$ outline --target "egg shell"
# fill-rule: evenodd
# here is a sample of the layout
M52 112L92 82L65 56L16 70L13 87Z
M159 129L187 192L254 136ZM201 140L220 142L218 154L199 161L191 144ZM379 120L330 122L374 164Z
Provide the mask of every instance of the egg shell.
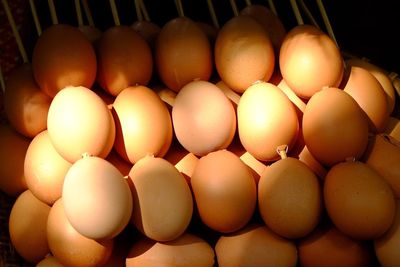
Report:
M228 235L222 235L218 240L215 247L215 251L219 267L251 267L272 266L281 267L292 267L297 266L297 251L296 244L292 241L284 238L278 235L263 225L252 224L239 231Z
M119 234L128 224L132 213L132 197L128 183L118 169L113 165L104 159L93 156L86 156L76 162L71 166L66 175L64 181L62 195L63 203L66 215L72 226L81 234L89 238L96 239L107 239L112 238Z
M40 200L50 205L52 205L55 201L61 197L64 178L72 164L64 159L55 149L52 144L47 130L44 130L33 138L26 152L24 164L24 175L27 186L32 193L36 197Z
M382 132L387 123L389 115L388 111L388 106L386 94L378 80L367 70L363 68L355 66L351 66L349 70L348 77L346 77L342 83L343 90L354 98L361 108L367 117L369 122L370 131L377 133Z
M0 124L0 190L10 196L17 196L27 189L24 173L24 166L25 156L29 146L31 139L27 138L15 131L11 125L4 124Z
M189 186L184 177L172 164L163 158L148 156L139 160L132 168L129 174L133 201L133 212L131 222L146 236L157 241L170 241L178 237L185 232L191 220L193 211L193 201L191 192Z
M262 161L272 161L277 160L279 156L276 151L277 147L281 145L287 145L291 149L297 138L299 130L299 121L294 106L287 96L275 85L265 82L260 82L252 85L244 92L240 99L237 110L238 132L241 142L246 150L256 158Z
M82 86L90 88L93 84L95 80L97 69L97 61L95 52L93 46L83 33L76 27L65 24L54 24L44 30L35 44L32 56L32 67L34 76L37 83L42 90L51 97L54 97L59 91L68 86Z
M172 109L172 119L175 136L183 147L187 150L198 156L202 156L214 151L225 148L231 143L236 131L236 114L233 106L230 101L220 89L213 83L199 80L190 82L181 88L175 99Z
M369 128L367 119L357 103L349 94L338 88L330 87L322 90L314 94L308 101L303 115L302 126L302 131L305 144L316 160L325 166L331 166L337 163L342 162L349 158L359 159L365 151L368 141Z
M378 260L382 267L396 266L400 266L400 256L398 250L400 243L400 199L396 199L396 214L393 222L391 226L388 231L384 233L384 235L374 240L374 250Z
M98 95L88 88L79 86L80 87L68 87L59 92L53 99L50 106L48 115L47 128L51 141L58 153L68 161L72 163L80 159L84 153L95 156L106 157L111 150L113 146L115 138L115 126L112 114L104 102Z
M220 78L233 90L239 93L243 93L247 88L255 82L260 80L264 81L268 81L271 77L274 70L275 62L275 57L272 43L268 35L263 26L250 16L246 15L240 15L229 19L221 28L218 33L214 49L215 66Z
M171 144L173 136L173 129L171 116L165 104L155 92L146 86L127 87L117 95L113 105L113 113L116 124L116 135L114 147L120 156L133 164L142 158L147 155L164 156Z
M50 210L51 207L37 199L29 190L26 190L18 196L12 207L9 217L8 225L9 229L9 234L11 243L19 255L28 262L36 264L46 256L50 252L47 240L46 227L47 229L47 221Z
M33 76L31 64L25 63L18 67L9 75L5 85L4 100L4 107L8 120L15 130L26 137L31 138L47 128L47 117L50 104L52 99L39 88Z
M325 208L331 220L338 229L347 235L355 239L364 240L377 238L386 232L392 224L396 210L395 196L389 184L385 181L383 177L365 163L358 161L347 161L333 166L326 175L323 189Z
M51 208L48 218L47 225L47 230L48 242L52 255L64 266L88 267L101 266L109 259L114 246L114 240L110 239L98 241L86 237L79 233L75 229L70 223L65 213L63 201L65 200L61 198L54 203L54 204Z
M63 267L63 266L54 256L50 255L48 255L37 264L36 267Z
M207 36L199 26L192 20L187 17L177 17L167 22L162 28L156 41L155 50L155 59L157 72L162 82L173 91L178 92L183 86L189 82L197 79L206 81L210 79L213 68L213 64L212 49Z
M238 156L227 150L218 150L200 158L196 166L191 179L192 190L200 217L204 224L216 231L226 233L233 232L238 230L246 225L252 217L255 210L257 199L256 195L257 193L256 184L249 167L243 163Z
M298 256L300 265L306 267L322 267L320 266L331 267L343 266L350 267L358 267L371 266L372 258L372 252L369 245L366 241L355 240L340 231L332 225L328 225L322 224L310 234L304 238L299 240L298 245Z
M98 70L96 80L104 90L114 96L116 96L124 89L130 86L138 85L147 85L151 78L153 71L153 57L150 46L143 37L129 26L121 25L108 28L102 35L98 42L97 47Z
M332 87L338 87L342 79L344 71L344 63L340 51L334 41L323 31L312 25L303 24L293 27L286 35L281 47L279 57L279 66L282 76L285 80L290 88L301 98L309 99L315 93L327 86Z
M258 208L263 219L267 226L276 233L284 237L293 239L303 237L310 233L318 225L323 209L323 203L322 188L317 177L306 164L295 158L288 157L277 161L266 168L260 178L258 185Z
M129 267L142 266L140 267L165 266L184 267L188 266L197 267L210 267L214 266L214 249L205 241L201 237L185 232L179 237L173 240L165 242L159 242L146 238L142 238L135 242L134 242L126 259L126 266Z

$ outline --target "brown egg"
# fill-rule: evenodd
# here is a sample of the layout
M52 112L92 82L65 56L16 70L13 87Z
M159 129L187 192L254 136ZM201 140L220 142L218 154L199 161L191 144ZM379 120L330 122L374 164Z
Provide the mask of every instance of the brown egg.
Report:
M310 234L298 241L298 254L300 266L307 267L335 267L339 266L348 267L361 267L370 266L372 259L369 244L364 241L355 240L341 232L335 227L331 225L321 225Z
M318 162L328 166L331 166L339 162L343 162L347 158L360 158L366 148L368 141L368 121L357 103L349 94L340 89L331 87L332 88L326 88L314 94L307 103L303 116L302 127L303 135L305 143L308 149Z
M286 238L298 238L303 237L310 233L319 223L323 208L323 199L321 186L317 177L306 164L295 158L287 157L279 160L267 167L261 176L258 185L258 207L263 220L268 227L276 233Z
M115 126L113 118L110 111L102 99L90 89L83 87L67 87L58 93L54 98L50 106L47 122L48 132L53 145L59 154L67 160L72 163L81 158L84 153L95 156L106 157L112 148L115 137Z
M382 69L379 67L363 59L356 58L353 58L346 60L346 64L350 66L356 66L361 67L367 70L378 80L384 91L386 95L387 100L388 114L392 113L394 109L396 100L395 91L394 87L392 82L388 76L387 72Z
M33 195L42 201L50 205L52 205L61 195L65 176L72 164L64 159L55 149L51 142L47 129L34 137L27 150L24 163L24 174L27 185Z
M151 78L153 71L153 58L150 47L143 37L129 26L114 26L107 29L103 34L101 38L98 42L97 49L98 66L97 79L98 82L104 90L114 96L116 96L124 89L130 86L138 85L147 85Z
M47 221L50 210L50 206L40 201L28 190L27 190L19 195L12 207L8 222L10 239L13 246L21 257L28 262L33 263L37 263L45 257L50 251L47 242L46 227L47 229Z
M155 49L155 58L157 70L161 80L167 87L176 92L177 92L187 83L197 79L207 81L211 76L213 68L212 48L205 32L193 21L186 17L178 17L167 22L162 28L157 39Z
M54 256L50 255L48 255L37 264L36 267L63 267L63 266Z
M191 184L195 200L200 217L204 224L214 230L225 233L237 231L248 223L254 212L257 200L256 193L256 185L252 173L247 165L243 163L238 156L227 150L219 150L208 154L200 158L191 177Z
M28 188L24 176L24 164L25 156L31 140L18 133L9 125L0 124L0 190L10 196L17 196Z
M398 252L400 241L400 199L396 199L396 214L393 223L387 232L384 233L384 235L374 240L374 249L378 260L382 267L396 266L400 266L400 256Z
M231 143L236 131L236 114L233 106L230 101L220 89L214 83L199 80L190 82L181 88L175 99L172 110L172 118L175 135L182 146L194 154L200 156L206 155L210 152L225 148Z
M316 27L311 25L299 25L292 28L285 37L280 50L279 61L279 65L282 76L290 88L300 97L307 99L324 87L338 87L342 79L344 70L344 66L340 51L332 39L325 33Z
M131 26L134 30L142 36L149 44L152 49L154 48L156 40L162 28L155 23L150 21L140 20L142 21L135 21Z
M390 116L389 118L385 128L384 132L397 140L400 141L400 121L398 118Z
M245 15L249 15L256 19L265 29L270 37L275 51L276 56L278 56L281 45L286 35L286 30L282 22L279 17L275 14L267 7L263 5L257 4L253 4L245 7L240 11L240 14Z
M59 91L68 86L82 86L90 88L93 84L95 80L97 68L97 61L95 52L93 46L83 33L76 27L64 24L56 24L50 26L44 30L35 44L32 56L32 67L34 76L37 83L42 90L51 97L54 97Z
M228 235L224 235L219 238L215 247L215 251L219 267L260 267L264 266L287 267L292 267L297 266L297 249L295 243L278 235L263 225L250 225L237 232Z
M88 238L76 231L67 218L64 209L64 200L61 198L55 202L50 211L47 223L47 231L48 243L52 254L63 266L82 267L102 266L109 258L113 249L114 241L113 239L98 241ZM97 225L93 225L93 227L97 227Z
M172 122L171 117L166 105L154 91L144 86L126 87L116 98L113 105L113 113L116 124L116 138L114 146L119 155L129 162L134 163L149 154L160 157L164 156L171 144L173 135Z
M394 193L387 182L379 174L366 164L359 161L348 161L334 165L326 175L323 192L326 210L334 225L341 231L352 238L365 240L377 238L386 232L392 224L396 209Z
M376 78L367 70L361 67L351 66L349 72L348 76L343 82L343 90L354 98L368 118L370 130L375 133L383 131L389 116L388 112L387 99L386 95L382 87Z
M32 138L40 132L47 128L47 117L50 104L52 99L39 88L34 79L31 66L30 64L26 63L16 68L8 77L6 84L6 89L4 93L4 107L8 120L15 130L27 137Z
M193 211L193 203L191 191L183 175L169 162L162 158L147 156L138 161L132 168L129 174L133 201L133 212L131 220L136 227L146 236L157 241L170 241L180 236L187 228L191 220Z
M126 226L129 222L132 211L132 197L128 183L116 167L104 159L92 156L86 156L74 163L68 171L65 177L62 194L64 208L67 217L73 227L81 234L89 238L98 239L107 239L112 238L119 234Z
M243 93L237 108L238 128L238 132L241 142L247 151L256 158L262 161L272 161L278 159L279 155L276 152L277 147L281 145L288 145L290 150L297 138L299 130L299 123L295 108L287 96L276 86L272 84L264 82L260 82L252 85Z
M396 197L400 197L400 165L398 164L400 161L400 141L383 134L379 134L371 137L367 148L365 153L363 156L363 161L381 175L389 184L395 193Z
M142 238L135 242L131 248L126 260L126 267L132 267L136 266L147 267L157 267L161 266L180 267L214 267L214 250L209 244L200 237L185 232L179 237L173 240L165 242L159 242L146 238Z
M216 69L221 79L233 90L239 93L243 93L250 85L257 81L268 81L271 77L274 70L275 62L275 57L272 43L267 33L261 24L251 17L246 15L240 15L232 18L225 23L219 31L216 39L214 52L215 58Z

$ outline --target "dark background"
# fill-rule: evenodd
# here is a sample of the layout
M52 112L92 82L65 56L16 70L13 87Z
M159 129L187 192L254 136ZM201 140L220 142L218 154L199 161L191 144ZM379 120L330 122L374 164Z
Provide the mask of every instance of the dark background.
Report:
M397 39L400 32L400 10L397 6L396 1L390 0L377 1L369 0L323 0L340 48L344 51L358 56L367 58L373 63L389 71L400 73L400 43ZM175 5L174 0L144 0L150 16L151 20L161 26L178 15ZM103 30L113 25L113 20L109 0L88 0L96 26ZM195 20L199 20L211 23L211 18L208 11L206 0L182 0L185 15ZM118 10L121 24L130 25L137 19L135 9L134 0L115 0ZM55 1L59 22L62 23L77 24L74 6L74 1L70 0L66 1ZM287 30L296 25L296 21L289 0L274 0L279 15ZM213 0L220 26L234 15L231 8L229 0ZM43 28L51 23L47 1L41 0L38 8ZM304 0L318 21L320 25L324 25L317 8L315 0ZM268 6L268 0L252 0L252 4L260 4ZM245 0L236 0L239 11L245 6ZM307 24L307 17L303 15L304 20Z

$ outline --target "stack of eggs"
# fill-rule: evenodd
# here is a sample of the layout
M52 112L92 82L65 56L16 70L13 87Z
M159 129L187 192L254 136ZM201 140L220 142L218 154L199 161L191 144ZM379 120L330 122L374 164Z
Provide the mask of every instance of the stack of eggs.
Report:
M156 38L144 30L126 26L113 26L101 33L62 24L49 26L35 43L31 64L21 65L7 80L4 103L9 124L0 127L0 190L16 199L9 217L10 239L17 252L28 262L42 266L302 266L366 266L378 263L383 266L399 266L400 224L400 169L399 120L393 116L396 95L391 82L383 70L365 61L343 58L339 49L330 37L314 26L300 25L286 32L278 18L264 6L251 5L208 36L197 23L186 17L174 18L158 30Z

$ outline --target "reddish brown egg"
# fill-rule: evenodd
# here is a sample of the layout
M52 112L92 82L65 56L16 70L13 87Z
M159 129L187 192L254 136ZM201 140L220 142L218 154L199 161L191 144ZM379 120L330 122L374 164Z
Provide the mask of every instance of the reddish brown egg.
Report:
M82 86L90 88L93 84L95 80L97 68L97 61L95 52L93 46L83 33L78 28L64 24L55 24L44 30L35 44L32 56L32 66L35 79L40 88L51 97L54 97L59 91L68 86Z
M98 42L97 49L98 67L97 80L103 89L115 97L124 89L130 86L141 85L147 85L151 78L153 71L153 58L150 47L143 37L129 26L114 26L107 29L102 35Z

